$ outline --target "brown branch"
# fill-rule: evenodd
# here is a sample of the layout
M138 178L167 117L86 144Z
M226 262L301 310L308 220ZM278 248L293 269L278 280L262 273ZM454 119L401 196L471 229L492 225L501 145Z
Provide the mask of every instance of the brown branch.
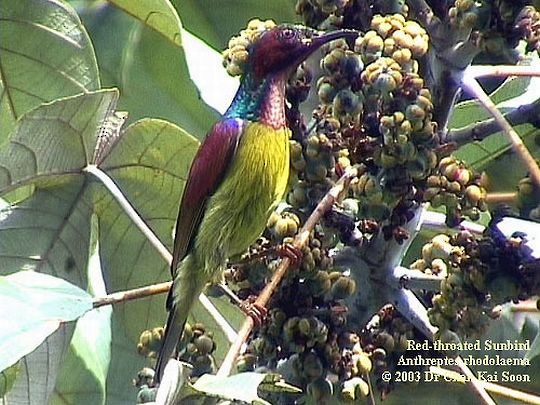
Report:
M493 193L488 193L486 196L486 202L489 203L502 203L511 204L515 202L517 197L517 193L515 192L491 192Z
M93 300L93 308L124 302L130 300L138 299L167 292L171 289L172 282L165 282L162 283L151 285L130 290L122 291L106 295L102 297L98 297Z
M322 217L346 191L352 178L357 175L355 168L347 171L331 189L327 193L317 206L298 233L293 242L294 247L301 250L308 242L310 234ZM229 375L242 348L252 331L254 326L254 320L250 317L246 317L245 321L238 332L238 336L236 340L230 348L217 374L222 377ZM284 258L275 271L271 279L260 294L254 304L256 307L266 307L271 298L289 269L291 262L291 258Z
M501 131L501 128L494 118L484 120L474 123L461 128L450 130L444 138L444 142L453 142L460 146L475 141L479 141L493 134ZM521 106L507 113L502 115L512 126L516 126L527 123L534 124L540 120L540 100L533 103Z

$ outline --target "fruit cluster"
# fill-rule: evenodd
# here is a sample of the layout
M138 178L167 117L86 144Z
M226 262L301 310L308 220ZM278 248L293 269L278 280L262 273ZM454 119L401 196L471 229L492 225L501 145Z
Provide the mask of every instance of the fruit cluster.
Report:
M527 43L528 50L535 50L538 52L540 49L540 12L531 6L525 6L519 14L516 20L516 28L520 33L522 38L524 38Z
M489 319L498 316L497 306L505 302L526 299L538 292L539 285L533 269L539 264L525 256L521 247L523 240L518 236L509 240L491 231L486 236L476 237L468 231L461 231L451 236L441 234L436 236L422 248L422 258L412 264L411 268L442 277L440 292L431 297L431 306L427 311L431 323L439 328L439 336L455 340L463 337L480 336L487 328Z
M157 327L149 330L144 330L139 337L139 341L137 345L137 350L139 354L145 357L152 358L156 358L161 346L164 333L164 327Z
M296 4L296 13L301 16L307 25L319 29L328 29L337 27L342 28L365 28L365 23L375 14L390 14L399 13L405 16L408 14L408 7L405 0L385 0L381 1L369 0L362 1L348 0L298 0Z
M393 211L401 202L418 199L417 191L439 162L435 150L439 143L434 135L436 126L432 119L432 106L430 93L418 73L419 67L417 59L425 55L430 43L425 31L418 23L405 19L400 13L386 16L377 15L373 17L369 31L357 39L352 50L345 41L336 41L329 46L321 63L323 74L317 83L320 106L314 113L316 121L314 136L310 134L302 144L304 161L310 155L315 156L310 136L324 140L325 156L317 162L317 174L326 176L331 181L349 165L357 165L360 177L352 182L353 197L359 201L360 219L389 220ZM307 175L300 171L301 189L308 195L314 187L306 180ZM320 178L316 178L319 185L324 185ZM327 159L330 152L333 159Z
M394 382L383 380L381 377L385 371L389 371L393 374L398 368L398 360L403 357L413 356L417 353L408 349L408 341L421 338L414 329L412 324L405 319L392 305L388 304L381 308L371 319L367 324L361 335L361 341L365 352L367 352L373 365L373 374L376 379L376 386L383 400L394 387Z
M430 202L432 206L436 208L442 206L446 206L447 222L448 226L454 226L460 223L464 214L473 220L478 220L480 216L480 212L487 210L486 197L487 193L482 184L482 177L473 173L464 163L453 157L445 157L439 163L437 172L426 179L427 187L424 192L424 199Z
M276 26L275 22L271 20L262 21L258 19L254 19L249 21L246 29L242 30L238 36L234 36L229 41L228 48L222 52L223 60L223 64L230 76L239 76L244 72L249 53L248 52L249 47L252 43L257 41L260 36L263 32Z
M514 60L513 52L520 39L525 39L529 50L538 49L538 13L532 5L528 5L523 1L497 0L484 0L480 1L470 0L456 0L448 10L447 19L456 33L464 38L473 37L479 49L483 52L485 56L498 58L504 60Z
M215 371L215 362L212 354L215 349L215 344L213 340L213 333L210 331L206 331L204 325L200 323L192 325L186 323L181 340L180 346L186 348L180 355L180 359L193 365L192 377L197 377L203 374ZM151 358L155 358L161 346L163 337L164 330L163 326L149 330L146 330L141 333L137 347L138 353L143 356Z

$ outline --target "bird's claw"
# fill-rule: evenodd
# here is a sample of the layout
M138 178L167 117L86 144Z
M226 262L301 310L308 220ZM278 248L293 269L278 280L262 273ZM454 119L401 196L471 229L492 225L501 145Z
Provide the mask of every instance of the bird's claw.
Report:
M303 252L295 246L289 243L284 243L277 247L277 254L283 258L289 258L291 262L291 267L298 267L300 264L303 256Z
M266 319L268 311L265 307L254 302L246 302L246 301L242 303L241 308L247 316L251 317L256 327L260 327Z

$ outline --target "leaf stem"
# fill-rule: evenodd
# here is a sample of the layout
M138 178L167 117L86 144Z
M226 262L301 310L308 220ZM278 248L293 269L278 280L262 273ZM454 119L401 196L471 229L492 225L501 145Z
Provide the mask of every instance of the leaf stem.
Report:
M523 161L526 166L533 181L538 186L540 186L540 170L534 158L530 153L517 133L496 107L494 103L480 85L475 78L467 74L465 74L462 80L463 87L476 97L481 104L489 111L503 131L512 145L516 153Z
M514 389L497 384L483 381L478 381L478 384L482 386L485 390L502 396L520 401L524 403L540 405L540 397ZM466 382L461 374L451 370L444 368L433 366L430 367L430 372L436 375L442 376L447 381L456 382L464 384Z
M172 255L127 199L120 189L108 175L95 165L89 165L82 170L91 174L101 181L101 182L113 196L128 216L166 262L170 265L172 261ZM168 282L110 294L104 297L99 297L94 300L94 307L112 304L145 297L161 293L168 292L171 286L172 282ZM236 340L236 332L225 318L204 294L200 294L199 299L200 303L216 322L231 343Z
M332 206L347 190L350 182L357 174L356 169L348 169L335 185L330 189L319 203L296 236L293 242L293 246L298 249L302 249L307 243L311 232L322 217ZM230 374L237 357L252 331L254 326L254 321L250 316L246 318L240 329L236 340L231 346L222 364L217 373L217 377L224 377ZM260 307L265 307L283 279L291 265L291 259L286 256L280 263L269 282L260 294L254 304Z
M489 405L496 405L496 404L486 391L485 387L481 383L476 377L469 367L468 367L459 355L456 359L456 363L462 372L467 378L466 384L471 388L473 392L477 394L482 403Z
M172 256L164 244L159 239L127 199L115 182L103 171L95 165L89 165L83 169L83 170L91 174L100 180L101 182L113 196L122 208L126 214L152 245L169 265L172 261Z
M540 76L540 70L538 66L510 65L472 65L467 68L467 74L474 78L489 77L506 77L515 76L536 77Z

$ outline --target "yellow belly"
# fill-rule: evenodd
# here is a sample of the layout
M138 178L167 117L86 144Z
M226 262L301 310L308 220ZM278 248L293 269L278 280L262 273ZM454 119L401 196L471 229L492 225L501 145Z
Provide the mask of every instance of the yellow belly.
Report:
M282 199L287 187L289 172L289 130L285 128L276 130L259 123L249 123L244 130L237 152L221 184L209 201L195 243L195 254L204 261L204 268L212 272L223 266L229 257L242 253L260 236L265 227L268 217Z

